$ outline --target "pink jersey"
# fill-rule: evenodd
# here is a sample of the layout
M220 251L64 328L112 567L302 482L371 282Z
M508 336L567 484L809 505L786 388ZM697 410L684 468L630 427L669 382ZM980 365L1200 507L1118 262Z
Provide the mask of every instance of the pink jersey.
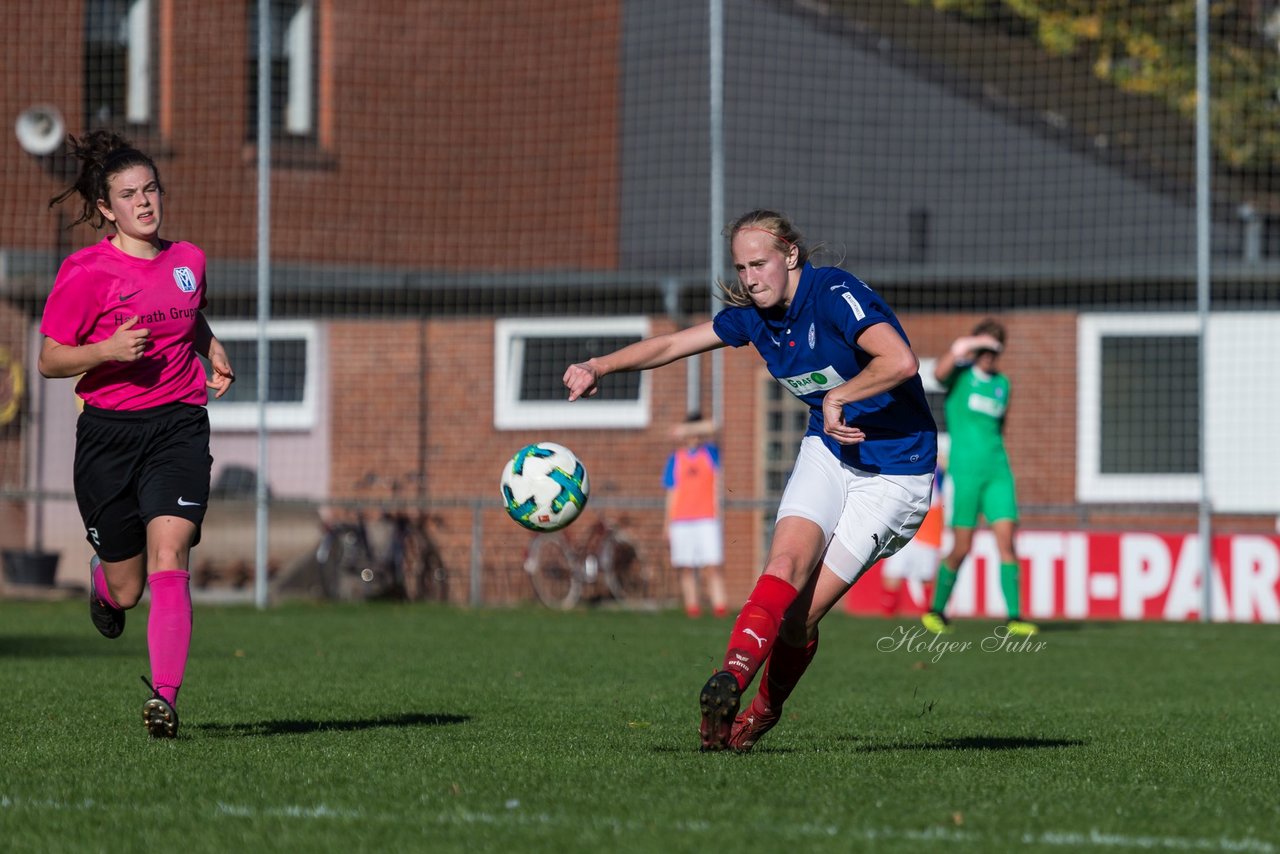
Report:
M205 306L205 255L198 247L186 242L165 242L158 256L150 260L133 257L119 250L110 236L69 256L62 264L46 304L41 325L42 334L63 345L79 346L109 339L118 327L136 315L139 319L134 328L145 328L151 333L144 357L134 362L106 362L87 372L79 381L75 391L88 404L108 410L139 410L176 402L204 405L208 400L204 369L194 348L197 315Z

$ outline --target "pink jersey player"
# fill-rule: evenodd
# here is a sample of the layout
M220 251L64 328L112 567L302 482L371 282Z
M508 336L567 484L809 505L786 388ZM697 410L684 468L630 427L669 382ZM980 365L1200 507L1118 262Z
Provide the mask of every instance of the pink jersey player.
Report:
M151 594L147 633L152 678L142 677L153 694L142 707L142 720L151 737L174 738L179 730L176 702L188 659L192 624L189 566L190 549L198 543L209 496L212 459L209 451L208 388L222 397L235 378L225 350L205 320L205 254L192 244L160 239L163 191L155 162L116 133L100 130L68 140L71 155L81 162L75 183L52 201L57 204L79 195L82 215L72 224L111 225L115 233L65 259L44 310L39 371L47 378L81 377L76 387L85 404L77 424L73 478L77 503L91 546L89 608L92 622L103 636L116 639L124 630L126 611L137 605L147 587ZM207 380L199 356L207 357L212 371Z

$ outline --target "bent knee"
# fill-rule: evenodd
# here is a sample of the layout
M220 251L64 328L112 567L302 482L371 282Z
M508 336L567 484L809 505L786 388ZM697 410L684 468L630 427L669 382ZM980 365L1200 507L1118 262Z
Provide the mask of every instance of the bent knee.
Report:
M130 586L128 589L110 591L116 603L121 609L126 610L134 608L140 602L142 595L142 588Z
M166 549L162 548L148 554L148 564L149 572L178 569L185 570L187 566L189 551L185 549Z

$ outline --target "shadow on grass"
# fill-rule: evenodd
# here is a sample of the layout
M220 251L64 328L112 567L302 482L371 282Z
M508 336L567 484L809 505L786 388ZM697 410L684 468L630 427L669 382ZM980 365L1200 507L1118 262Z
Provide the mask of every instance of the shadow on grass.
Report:
M329 731L353 731L380 728L454 725L469 722L469 715L406 713L404 714L361 719L311 720L294 719L230 723L210 723L194 724L189 728L214 737L231 737L264 736L317 733Z
M963 736L937 739L923 742L903 742L899 741L856 745L853 749L858 752L901 751L993 751L1045 749L1084 746L1087 742L1077 739L1036 738L987 736ZM860 740L860 736L843 736L838 740L847 741Z
M921 742L870 742L852 746L852 752L863 753L897 751L993 751L1046 749L1082 746L1088 743L1077 739L1061 739L985 736L967 736L965 737L944 738ZM808 752L805 748L782 747L762 744L750 752L756 754L787 754ZM675 754L699 751L695 743L688 746L656 745L652 748L653 752ZM847 742L865 741L867 737L856 735L837 736L836 741ZM724 751L731 755L735 755L733 751Z
M91 629L83 634L59 636L33 635L0 635L0 658L49 658L72 657L110 657L135 656L139 653L136 647L108 641Z
M720 751L703 751L698 747L698 742L695 740L685 745L654 745L650 750L656 754L678 755L685 754L701 754L705 752L708 756L744 756L754 754L762 754L781 755L808 752L802 749L787 747L777 747L761 745L746 753L739 753L731 749Z
M1085 622L1081 621L1045 621L1038 624L1041 633L1049 633L1106 630L1114 628L1113 624L1100 621Z

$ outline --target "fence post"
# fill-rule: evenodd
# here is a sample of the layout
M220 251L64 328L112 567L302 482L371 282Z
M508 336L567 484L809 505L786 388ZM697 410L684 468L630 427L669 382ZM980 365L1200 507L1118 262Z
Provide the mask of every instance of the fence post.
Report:
M483 505L479 499L472 499L472 523L470 559L470 604L474 607L479 607L483 605L482 575L482 542L483 532L482 513Z

